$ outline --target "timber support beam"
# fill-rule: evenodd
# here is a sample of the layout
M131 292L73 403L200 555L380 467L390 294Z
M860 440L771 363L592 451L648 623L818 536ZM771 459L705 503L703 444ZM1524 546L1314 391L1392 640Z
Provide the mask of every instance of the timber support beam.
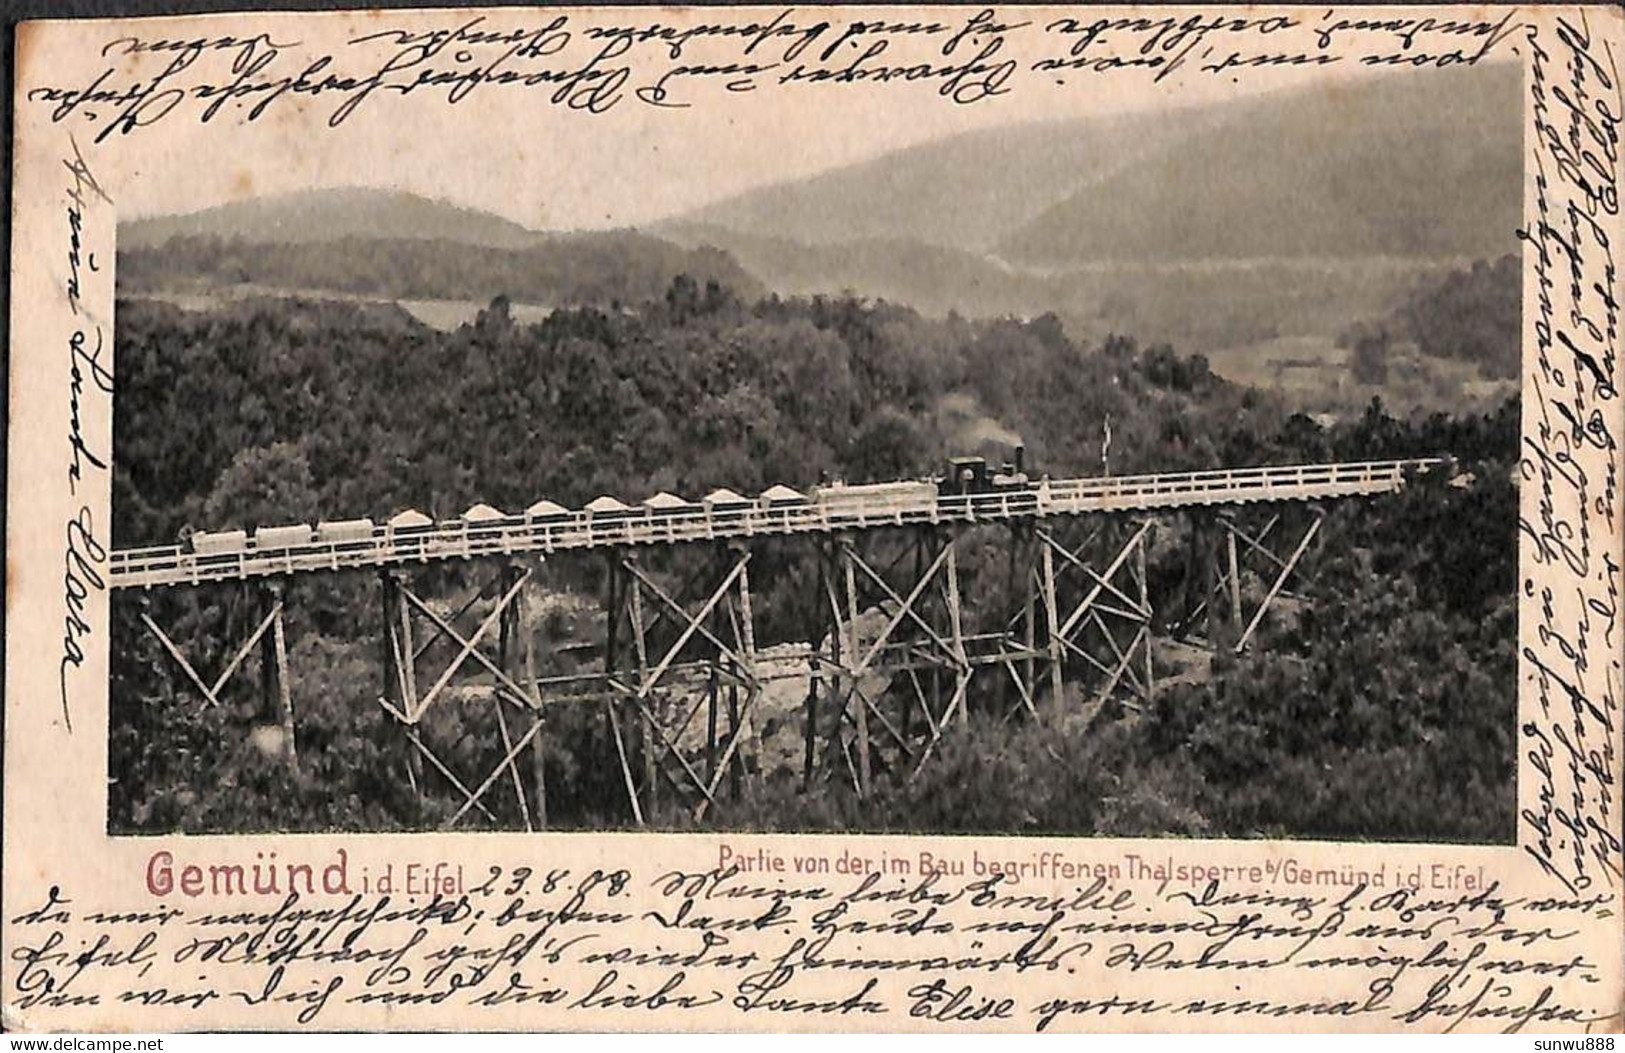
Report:
M421 797L425 761L464 798L460 806L442 825L449 829L475 809L494 823L501 823L484 801L489 791L507 774L518 816L526 831L546 826L545 753L543 711L534 669L534 643L524 615L528 590L535 572L529 568L505 563L496 575L453 611L442 612L417 593L400 572L385 570L380 577L384 634L384 672L379 704L396 722L412 749L407 758L407 778ZM467 712L476 703L470 697L481 694L490 701L500 742L500 758L473 790L433 746L425 721L437 703L443 708L454 695ZM458 623L484 599L492 601L472 629L463 629ZM519 761L529 748L533 802L527 794ZM473 684L458 685L466 670L490 686L488 691L473 691ZM429 630L420 645L413 642L420 624ZM440 670L429 677L418 676L424 668ZM435 661L449 650L444 666Z
M138 619L201 697L205 708L221 707L228 686L245 666L250 655L259 650L260 715L262 720L275 719L280 732L280 750L289 769L297 775L299 770L296 741L296 727L291 688L284 620L285 590L281 579L270 579L258 585L244 587L264 613L257 616L254 627L212 680L207 679L183 650L158 624L144 603Z

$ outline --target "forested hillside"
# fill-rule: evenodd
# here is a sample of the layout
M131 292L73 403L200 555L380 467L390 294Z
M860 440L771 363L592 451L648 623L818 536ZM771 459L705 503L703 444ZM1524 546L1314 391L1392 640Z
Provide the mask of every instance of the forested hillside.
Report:
M1426 355L1472 363L1484 378L1511 379L1519 376L1520 348L1518 323L1521 312L1522 267L1518 257L1509 253L1492 262L1484 260L1419 283L1389 315L1378 322L1353 326L1342 339L1359 353L1353 366L1368 375L1382 375L1394 344L1408 341Z
M166 542L181 528L352 515L384 516L407 505L449 518L477 501L518 509L543 496L572 505L606 492L634 500L664 488L696 496L720 484L751 492L778 482L807 485L826 473L860 481L926 475L983 419L1025 438L1033 462L1058 475L1096 471L1103 425L1112 416L1114 471L1191 468L1262 460L1286 416L1283 406L1213 377L1202 360L1118 338L1092 350L1073 345L1053 317L1016 321L927 320L906 307L848 299L743 301L722 287L681 279L664 298L627 313L587 308L555 311L542 325L515 325L500 301L458 332L440 334L393 307L267 298L205 313L137 300L119 308L121 406L141 409L116 421L121 463L114 535L119 544ZM310 477L310 506L250 510L214 492L236 459L262 457L274 447L292 479Z
M505 289L512 300L537 305L632 304L659 297L677 275L690 275L702 282L719 282L753 296L763 288L723 251L702 247L688 249L628 230L573 235L535 236L526 248L482 245L444 238L347 235L325 241L258 242L235 236L180 235L154 247L121 249L118 261L120 291L126 295L205 293L215 296L238 285L267 291L330 292L377 300L488 300L492 289Z
M551 241L550 236L491 213L425 197L405 191L366 187L330 187L248 199L184 214L132 219L119 223L119 250L158 249L173 239L216 239L254 244L308 244L360 239L440 241L502 249L533 248Z
M1271 626L1266 647L1163 690L1155 710L1087 730L990 723L954 740L918 780L860 808L844 785L768 777L707 820L722 827L994 830L1508 840L1513 826L1515 402L1491 418L1397 421L1374 403L1361 420L1327 431L1274 398L1215 378L1202 357L1118 337L1084 346L1049 315L1028 322L925 318L907 307L852 298L757 299L684 277L627 310L559 309L537 326L516 324L501 298L455 333L428 329L397 308L268 298L197 314L142 300L118 306L115 544L169 543L187 531L389 513L410 506L447 518L478 501L516 510L543 496L573 506L606 492L634 501L663 488L694 497L717 485L753 493L775 482L807 486L825 473L860 482L933 472L945 455L1021 437L1034 467L1058 476L1098 474L1108 417L1112 472L1451 453L1459 462L1393 498L1340 508L1307 584L1304 613ZM201 708L125 606L116 609L111 822L114 830L414 827L445 815L457 798L405 792L376 702L378 642L357 628L371 610L370 579L293 585L290 634L301 712L302 775L295 779L250 745L251 712ZM625 823L614 781L590 752L585 716L561 716L550 741L549 798L563 824ZM764 644L808 639L803 581L770 560L752 571ZM177 592L151 599L192 630L242 623L226 601ZM500 749L486 734L453 736L466 761ZM1153 575L1180 559L1172 550L1154 554ZM594 581L562 583L590 594Z
M713 243L732 250L731 235L825 247L879 241L994 255L1022 266L1070 269L1108 261L1118 266L1225 259L1305 261L1365 257L1460 258L1505 251L1512 246L1521 204L1521 71L1516 63L1488 62L1427 76L1398 72L1353 85L1322 83L1209 105L1128 114L1107 109L1090 117L981 129L901 149L864 162L758 188L674 218L661 231L696 225L720 232ZM839 281L839 258L825 260L828 276Z
M1511 63L1485 65L1454 77L1431 79L1396 77L1358 86L1325 84L1226 106L1223 121L1076 191L1000 241L999 252L1008 259L1054 266L1087 261L1141 262L1247 258L1468 257L1504 251L1512 245L1522 199L1520 69Z

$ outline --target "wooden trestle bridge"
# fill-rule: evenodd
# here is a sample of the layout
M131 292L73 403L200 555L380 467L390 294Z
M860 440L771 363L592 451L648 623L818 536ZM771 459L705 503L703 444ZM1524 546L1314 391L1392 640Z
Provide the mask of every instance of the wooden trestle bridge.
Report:
M381 674L377 702L404 734L409 780L445 779L463 801L447 826L479 813L495 824L490 795L510 792L526 829L547 827L546 724L558 706L600 709L628 817L639 826L665 794L674 794L699 817L748 775L752 723L770 684L800 681L801 777L845 779L864 797L880 778L911 779L971 717L973 679L991 676L974 705L1001 720L1089 721L1112 700L1131 709L1149 704L1158 689L1153 640L1166 633L1245 650L1316 538L1329 502L1393 493L1435 461L1385 461L1050 481L971 495L893 487L850 487L803 495L780 487L753 499L720 490L702 503L671 499L570 511L542 501L522 516L486 511L447 522L392 523L340 531L268 529L225 549L197 545L118 549L109 556L109 587L135 591L200 586L248 589L259 597L253 627L209 678L160 624L143 594L139 619L207 705L220 705L234 676L256 663L267 710L276 711L286 761L298 769L296 713L283 626L289 582L297 577L369 569L380 577ZM545 561L607 560L604 637L565 674L539 676L533 617ZM779 556L816 562L800 578L816 628L809 641L759 648L750 574L753 557L770 545ZM475 685L489 697L502 759L484 773L456 773L423 733L425 717ZM985 567L990 544L1003 545L1008 582L996 601L971 608L962 590L962 550L973 543ZM1180 583L1154 599L1146 555L1160 523L1188 553ZM432 598L449 576L435 569L466 559L491 571L463 602ZM652 549L686 546L691 580L680 584L652 570Z

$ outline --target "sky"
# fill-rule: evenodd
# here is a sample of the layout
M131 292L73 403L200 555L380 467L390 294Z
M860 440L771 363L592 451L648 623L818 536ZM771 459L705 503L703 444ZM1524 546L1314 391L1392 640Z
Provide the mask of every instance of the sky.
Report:
M120 168L118 207L126 217L181 213L244 199L324 186L364 186L402 190L496 213L535 229L574 230L646 225L750 189L855 163L923 142L1001 124L1136 112L1153 121L1161 110L1366 75L1357 67L1269 69L1233 81L1212 77L1153 83L1149 75L1070 75L1060 84L1034 73L1016 92L966 105L949 105L927 83L870 88L761 89L734 94L715 89L687 109L656 108L629 97L605 114L588 116L545 104L545 93L485 85L451 106L442 88L410 96L375 96L336 129L325 124L338 99L285 98L254 123L243 121L244 106L229 106L205 126L197 120L200 104L126 136L112 136L99 149ZM277 61L304 53L354 55L351 39L379 29L376 13L326 16L209 16L136 27L146 39L212 39L266 32L273 40L300 42ZM87 83L106 67L119 66L117 45L108 59L87 51L39 69L21 62L21 82L63 86ZM456 26L468 13L393 13L383 17L408 30ZM185 75L197 82L228 79L233 50L206 54ZM494 10L483 28L534 27L542 12ZM107 30L109 42L133 32L128 25ZM941 17L964 18L969 7Z

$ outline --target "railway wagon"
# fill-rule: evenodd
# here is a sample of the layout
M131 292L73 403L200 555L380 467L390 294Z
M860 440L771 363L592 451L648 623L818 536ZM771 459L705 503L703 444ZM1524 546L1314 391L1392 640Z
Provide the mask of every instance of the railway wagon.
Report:
M474 551L511 550L522 528L513 517L489 504L481 502L470 507L459 515L456 541L447 539L464 558L469 558Z
M427 559L427 541L435 526L434 521L427 515L414 509L406 509L390 518L386 524L385 533L389 545L402 556Z
M346 550L370 544L374 541L376 526L371 518L356 519L319 522L316 529L316 539L320 542L337 546L344 546Z
M888 520L902 523L906 517L928 516L934 512L938 495L937 486L927 480L850 485L838 483L817 487L811 494L831 522L862 524Z
M314 531L310 525L301 523L257 528L254 533L254 547L260 552L290 549L309 545L314 539Z
M193 533L188 540L192 553L202 556L230 554L244 552L248 547L249 536L246 530L227 530L211 532L199 531Z

